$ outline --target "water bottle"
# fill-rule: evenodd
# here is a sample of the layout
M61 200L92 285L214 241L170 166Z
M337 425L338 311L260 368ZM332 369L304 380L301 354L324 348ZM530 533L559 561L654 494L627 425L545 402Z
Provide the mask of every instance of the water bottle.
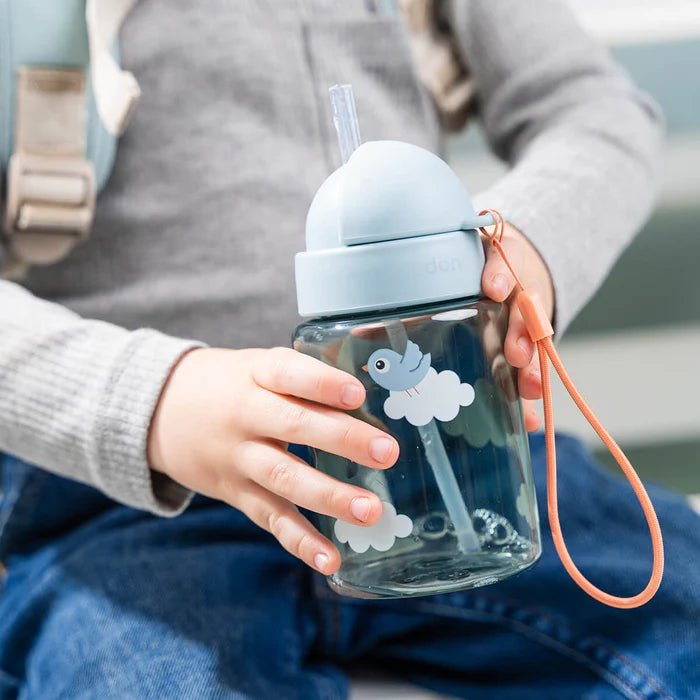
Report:
M323 183L312 202L306 222L306 250L296 255L295 266L299 314L307 320L294 331L293 348L359 378L366 390L365 403L351 414L390 433L401 447L397 464L383 472L320 450L311 450L315 467L337 479L375 492L382 502L382 518L373 526L361 526L319 515L319 529L339 547L342 567L327 580L338 593L364 598L418 596L475 587L501 581L534 565L541 551L538 515L527 439L513 370L503 357L508 308L483 296L480 282L485 260L478 229L491 221L476 214L467 190L452 169L438 156L414 145L393 141L372 141L358 146L359 134L348 134L339 129L346 162Z

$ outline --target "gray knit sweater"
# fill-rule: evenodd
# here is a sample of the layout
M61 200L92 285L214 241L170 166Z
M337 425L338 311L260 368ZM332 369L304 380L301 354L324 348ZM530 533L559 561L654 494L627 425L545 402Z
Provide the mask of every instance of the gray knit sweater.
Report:
M32 270L22 285L0 282L0 448L58 474L93 484L118 501L161 514L175 514L187 504L187 490L149 471L146 456L147 430L157 399L172 366L187 349L200 342L227 347L286 345L297 319L293 287L293 254L302 248L305 212L316 189L337 163L335 140L327 108L326 87L335 82L351 82L355 88L364 139L393 138L440 151L441 135L435 113L414 72L402 19L378 15L362 0L255 0L182 2L142 0L128 20L123 35L123 61L141 83L144 98L121 145L114 173L101 197L93 236L62 263ZM555 286L558 329L562 331L596 288L650 210L660 125L656 111L556 0L453 0L449 16L477 90L479 116L492 149L513 167L479 202L502 210L535 244L550 267Z

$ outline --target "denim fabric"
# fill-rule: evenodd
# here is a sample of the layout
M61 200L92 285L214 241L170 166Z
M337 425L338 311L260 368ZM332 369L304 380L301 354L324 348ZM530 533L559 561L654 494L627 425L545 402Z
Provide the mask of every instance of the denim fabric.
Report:
M534 568L503 583L467 592L411 600L365 601L341 598L328 590L322 579L286 554L272 539L231 508L199 497L185 514L169 521L114 504L94 490L50 475L8 457L2 467L4 495L0 509L0 543L7 569L0 598L0 699L247 698L346 698L346 670L356 666L373 667L456 697L514 700L631 698L636 700L700 698L700 520L679 497L657 488L650 489L666 538L667 570L661 589L650 605L634 611L611 610L590 599L571 582L556 557L549 532L543 523L544 555ZM628 486L599 467L576 439L559 437L560 497L564 531L575 559L596 584L621 595L635 592L646 582L650 565L650 547L643 518ZM544 448L541 436L531 438L540 505L544 507Z

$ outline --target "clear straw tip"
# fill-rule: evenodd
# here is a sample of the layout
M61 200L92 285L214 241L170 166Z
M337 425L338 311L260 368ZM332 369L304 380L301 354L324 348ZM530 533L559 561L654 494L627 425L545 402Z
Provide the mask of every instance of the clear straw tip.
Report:
M329 91L333 115L333 120L337 133L340 150L343 164L347 162L354 151L358 148L361 143L359 125L352 86L348 84L332 86Z

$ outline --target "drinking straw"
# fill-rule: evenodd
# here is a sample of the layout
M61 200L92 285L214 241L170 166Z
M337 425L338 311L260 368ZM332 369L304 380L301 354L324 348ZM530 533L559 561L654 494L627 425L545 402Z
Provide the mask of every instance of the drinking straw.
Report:
M352 86L348 84L332 86L329 90L330 98L333 114L333 120L336 130L343 164L347 162L351 155L359 146L361 142L359 127Z

